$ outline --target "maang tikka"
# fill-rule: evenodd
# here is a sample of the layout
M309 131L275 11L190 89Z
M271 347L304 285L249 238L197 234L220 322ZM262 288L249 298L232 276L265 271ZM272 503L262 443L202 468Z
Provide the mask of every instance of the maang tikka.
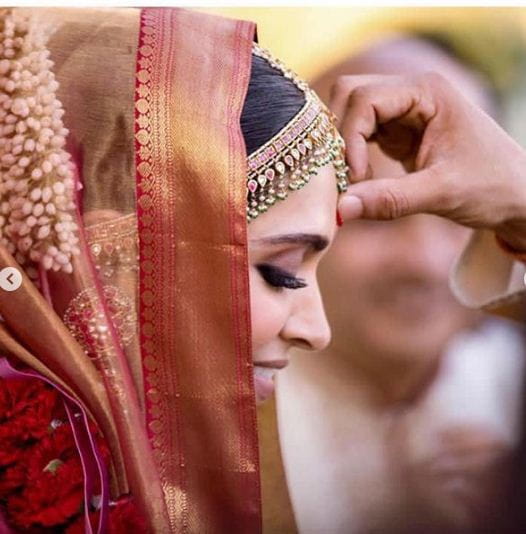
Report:
M329 111L312 89L294 73L267 51L254 43L253 54L264 59L274 68L281 72L285 78L290 79L305 95L305 104L295 117L271 139L248 157L247 200L247 222L252 221L276 202L287 198L288 194L305 186L320 168L332 162L336 172L337 187L339 192L346 192L348 185L348 168L345 162L345 147L344 142L336 127L334 115Z

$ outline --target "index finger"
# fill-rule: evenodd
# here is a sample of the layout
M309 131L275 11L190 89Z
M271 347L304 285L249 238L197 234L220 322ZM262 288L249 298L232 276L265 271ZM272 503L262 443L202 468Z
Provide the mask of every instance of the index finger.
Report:
M363 86L385 83L387 79L398 79L398 76L386 75L346 75L338 77L331 89L329 103L329 107L336 117L338 121L338 125L340 125L348 107L348 102L350 94L357 88Z
M340 121L339 125L341 133L346 143L346 154L353 181L360 181L367 178L368 159L367 141L376 131L377 125L398 119L405 124L410 124L415 127L422 128L435 115L435 106L424 86L414 81L395 76L353 76L341 78L333 93L333 106L339 114ZM369 80L369 84L361 85L356 85Z

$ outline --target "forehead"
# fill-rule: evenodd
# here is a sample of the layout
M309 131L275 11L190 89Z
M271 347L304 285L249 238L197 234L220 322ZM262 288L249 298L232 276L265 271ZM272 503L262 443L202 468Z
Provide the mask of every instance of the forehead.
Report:
M310 182L299 191L291 191L286 199L278 202L269 208L268 212L262 214L248 225L248 234L250 239L258 239L277 234L307 233L314 234L321 234L331 239L335 230L336 207L338 194L334 169L330 164L319 170L318 174L312 177Z

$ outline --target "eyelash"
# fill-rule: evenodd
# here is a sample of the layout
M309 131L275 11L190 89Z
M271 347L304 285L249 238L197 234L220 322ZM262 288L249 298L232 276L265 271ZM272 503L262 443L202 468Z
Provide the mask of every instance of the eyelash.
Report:
M281 268L268 264L259 264L257 268L264 280L273 287L280 289L286 288L287 289L299 289L307 287L307 283L302 279L294 276Z

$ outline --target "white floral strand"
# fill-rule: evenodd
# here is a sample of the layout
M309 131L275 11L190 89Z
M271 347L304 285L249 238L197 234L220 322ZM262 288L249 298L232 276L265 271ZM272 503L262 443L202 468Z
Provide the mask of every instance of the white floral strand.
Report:
M48 270L72 272L72 255L79 255L77 228L71 212L76 208L73 199L75 182L70 156L64 149L68 132L61 121L64 111L56 93L59 86L51 69L53 65L46 47L49 30L14 14L11 10L0 10L0 240L32 278L36 278L38 263Z

